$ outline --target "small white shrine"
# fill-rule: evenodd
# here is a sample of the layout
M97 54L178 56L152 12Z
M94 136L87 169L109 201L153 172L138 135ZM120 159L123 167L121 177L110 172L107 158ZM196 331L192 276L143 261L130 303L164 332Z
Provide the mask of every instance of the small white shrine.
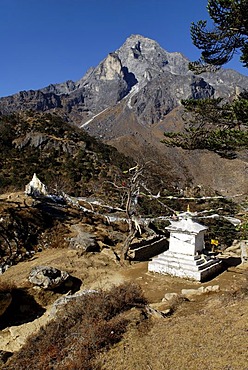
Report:
M201 281L206 279L217 272L221 267L221 261L217 259L204 254L204 234L207 229L208 228L194 221L189 217L186 217L177 221L171 221L171 225L165 228L170 231L169 249L161 254L153 258L148 264L148 271L171 275Z
M25 187L25 193L26 195L35 196L45 196L48 194L47 191L46 187L38 178L35 172L32 179Z

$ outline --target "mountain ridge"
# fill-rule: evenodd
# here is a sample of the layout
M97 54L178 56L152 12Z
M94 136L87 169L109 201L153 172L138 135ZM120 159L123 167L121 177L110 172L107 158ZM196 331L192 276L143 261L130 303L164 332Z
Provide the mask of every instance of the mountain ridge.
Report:
M248 77L231 70L222 70L214 73L204 73L202 77L196 76L187 68L189 60L179 52L170 53L163 49L156 41L140 35L131 35L120 48L110 53L95 68L91 67L82 78L74 82L70 80L57 84L51 84L46 87L36 90L22 91L8 97L0 98L0 111L4 114L8 114L14 111L31 109L43 111L56 110L67 116L72 116L77 123L82 123L101 111L119 102L131 92L132 88L136 85L136 91L143 88L156 78L164 80L168 78L168 73L173 76L177 76L179 83L183 86L195 86L198 94L190 93L189 89L182 91L176 87L178 96L177 101L170 106L170 110L179 104L181 98L185 99L192 96L193 98L204 97L203 80L206 87L210 90L207 84L211 85L213 89L208 95L214 95L235 96L237 89L244 89L247 85ZM232 83L229 87L224 80L228 78ZM181 81L182 76L188 76L188 78L184 77ZM168 111L165 109L165 116Z
M235 71L222 69L214 73L205 73L199 76L194 75L188 68L188 59L178 52L170 53L163 49L156 41L140 35L131 35L121 47L110 53L94 68L90 68L82 78L75 82L69 81L58 84L51 84L43 89L20 92L11 96L0 99L0 113L7 114L28 110L56 113L69 122L80 127L91 135L114 146L126 155L132 154L134 159L143 162L156 159L158 163L156 167L160 172L160 176L171 171L176 179L181 178L180 186L184 186L188 183L205 185L216 191L224 191L225 194L237 191L237 184L232 178L232 174L227 178L225 171L225 165L239 178L242 184L242 192L247 193L248 189L245 183L245 176L247 169L247 152L243 151L236 160L225 162L215 153L193 152L189 153L178 148L168 148L161 144L164 131L175 131L183 127L181 99L201 99L215 97L223 97L227 102L238 96L248 85L248 77L242 75ZM201 172L197 166L197 161L204 164ZM210 170L214 163L215 172ZM216 170L218 174L218 182L216 178ZM208 172L208 178L203 174Z

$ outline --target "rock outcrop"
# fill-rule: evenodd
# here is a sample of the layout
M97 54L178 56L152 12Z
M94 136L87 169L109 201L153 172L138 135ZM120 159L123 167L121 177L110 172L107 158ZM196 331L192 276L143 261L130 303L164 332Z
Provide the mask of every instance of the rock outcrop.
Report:
M112 107L127 97L125 104L137 116L140 123L148 125L158 122L179 104L181 99L194 98L203 98L211 96L222 96L229 98L237 95L237 91L241 91L246 88L248 78L234 71L222 69L215 73L205 73L200 77L194 76L188 68L189 60L179 52L169 52L165 50L155 41L140 35L131 35L119 49L109 54L97 67L91 68L78 82L68 81L58 84L52 84L39 90L22 91L11 96L0 99L0 113L5 114L17 111L29 110L46 111L57 111L73 120L79 124L85 123L90 119L104 110Z
M69 277L70 275L65 271L61 271L53 267L49 266L35 266L31 271L28 278L31 283L41 288L51 290L57 288L63 284Z
M76 235L71 238L70 239L69 247L72 249L77 249L82 251L83 252L99 252L100 250L99 246L96 240L94 235L90 233L84 231L83 227L79 225L72 225L72 229Z

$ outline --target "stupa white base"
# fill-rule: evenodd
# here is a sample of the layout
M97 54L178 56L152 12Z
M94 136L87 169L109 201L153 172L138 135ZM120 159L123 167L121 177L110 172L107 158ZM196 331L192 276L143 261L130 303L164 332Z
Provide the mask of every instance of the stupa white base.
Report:
M153 258L148 264L148 271L152 272L156 272L162 274L168 274L179 277L193 279L193 280L202 281L217 273L221 268L221 261L217 259L212 258L203 254L199 255L189 255L180 253L172 252L169 250Z

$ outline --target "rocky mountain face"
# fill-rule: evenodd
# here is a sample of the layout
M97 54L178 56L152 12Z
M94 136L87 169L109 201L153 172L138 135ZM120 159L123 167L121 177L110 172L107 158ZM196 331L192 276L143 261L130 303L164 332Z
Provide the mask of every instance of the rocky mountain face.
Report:
M228 187L234 189L229 176L226 184L226 173L220 174L224 167L221 158L211 152L211 160L200 160L208 166L209 177L204 180L203 172L198 170L199 158L207 154L194 152L189 153L173 148L166 148L161 142L164 131L177 129L183 125L181 117L182 113L181 100L191 98L195 99L221 96L227 99L232 99L248 87L248 78L232 70L221 69L215 73L205 73L199 76L194 75L188 68L188 59L178 52L169 53L165 50L155 41L140 35L131 35L120 48L108 55L97 67L90 69L78 82L68 81L64 83L51 85L36 91L23 91L11 96L0 99L0 113L5 114L26 110L32 110L46 112L55 112L82 128L92 135L111 144L126 154L130 154L137 159L153 160L160 174L168 171L185 185L187 182L200 183L219 191ZM244 176L242 172L247 171L246 154L242 154L237 160L242 161L238 164L229 160L228 165L236 171L240 168L240 175L241 183ZM220 180L216 181L211 170L211 162L219 164L219 171Z
M131 35L119 49L111 53L96 67L90 69L78 82L68 81L58 84L53 84L39 90L22 91L9 97L0 98L0 110L4 115L18 110L59 111L82 124L95 115L125 99L128 107L134 111L140 123L149 125L158 122L163 118L173 109L180 104L180 99L193 98L203 98L219 95L227 97L232 97L247 86L248 78L230 70L220 70L216 74L206 73L200 77L195 75L187 69L189 60L180 53L176 52L170 53L166 51L155 41L140 35Z

